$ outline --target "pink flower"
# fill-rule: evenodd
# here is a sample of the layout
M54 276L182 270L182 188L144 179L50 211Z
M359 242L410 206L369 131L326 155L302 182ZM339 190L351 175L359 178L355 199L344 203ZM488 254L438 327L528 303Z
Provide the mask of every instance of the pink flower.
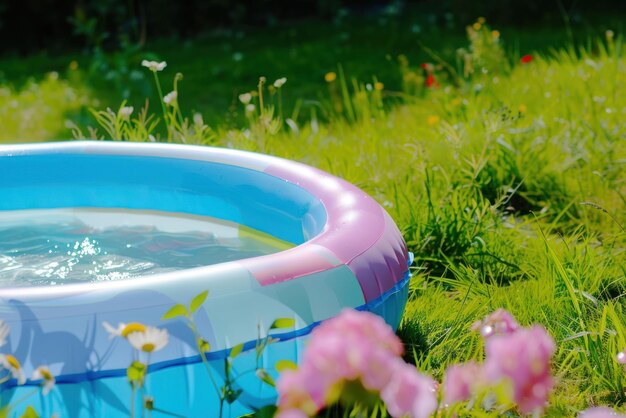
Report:
M380 317L374 314L367 312L363 312L350 309L344 309L340 315L324 322L312 332L312 339L311 344L324 345L326 336L331 335L339 336L345 339L366 341L379 347L387 349L400 356L404 350L403 344L395 334L392 328Z
M390 362L403 352L403 345L390 327L379 317L371 313L346 310L339 316L324 323L313 331L311 341L304 356L304 364L315 370L318 376L325 376L328 381L336 382L354 380L360 380L366 389L380 391L387 383L391 377L391 371Z
M512 384L513 398L524 414L543 409L554 383L550 371L550 359L556 349L554 341L543 327L536 325L532 327L520 329L515 332L508 334L495 335L487 340L485 344L486 359L484 365L485 378L495 384L503 380L507 380Z
M309 415L313 415L324 407L328 382L323 379L323 376L315 376L314 371L309 368L302 367L296 370L289 370L282 373L276 384L276 386L279 396L279 410L285 410L298 409Z
M408 416L412 418L427 418L437 409L436 382L432 379L419 373L414 366L409 365L398 359L396 363L392 379L386 387L381 392L381 397L385 403L389 414L394 418Z
M323 341L319 336L312 338L304 355L302 367L306 370L307 368L314 369L322 376L326 377L330 380L335 381L341 379L355 379L359 373L356 368L362 360L363 355L359 346L351 344L351 340L342 338L340 334L328 334L323 336Z
M473 324L472 329L473 331L479 330L482 336L486 339L494 335L510 334L516 331L519 327L519 325L511 314L507 311L501 308L486 316L482 321L478 321Z
M338 316L323 323L313 331L310 342L305 352L301 366L298 370L284 373L278 381L277 388L279 395L279 410L299 409L310 415L316 413L328 403L336 401L341 394L339 390L344 382L357 382L367 391L378 393L390 383L394 370L394 366L403 350L402 343L389 326L378 316L370 313L351 310L345 310Z
M604 407L597 407L593 408L590 408L586 410L580 412L579 417L582 418L626 418L626 415L620 414L614 410L610 408Z
M361 382L366 389L380 392L389 383L392 378L394 369L393 364L397 357L388 355L390 354L378 349L365 356L367 363L366 367L361 367Z
M470 398L475 387L483 381L481 366L474 362L468 362L468 363L450 366L446 370L444 378L444 402L450 406L458 402L464 401Z
M300 410L296 409L290 409L286 410L282 410L278 412L275 416L275 418L306 418L308 417L305 413Z
M626 349L625 349L616 354L616 361L621 364L626 364Z

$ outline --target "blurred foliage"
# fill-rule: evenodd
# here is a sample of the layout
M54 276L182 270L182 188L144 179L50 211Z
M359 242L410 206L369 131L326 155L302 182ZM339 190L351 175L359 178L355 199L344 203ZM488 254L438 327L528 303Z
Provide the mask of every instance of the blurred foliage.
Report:
M0 135L0 142L6 141L17 142L28 142L57 139L63 136L62 132L67 132L68 118L75 116L86 106L93 105L83 88L76 87L64 80L59 79L58 73L51 72L40 83L30 80L23 87L17 91L10 86L0 85Z
M620 0L598 0L591 2L572 0L556 0L547 2L540 0L352 0L299 0L295 8L293 2L286 0L192 0L176 2L165 0L25 0L0 3L0 37L11 40L10 48L5 48L3 52L20 53L44 50L64 50L80 46L97 44L106 50L116 49L125 43L142 45L147 38L175 36L179 38L191 37L219 28L254 26L275 27L280 23L314 17L337 21L348 15L365 16L383 16L403 12L407 9L415 9L419 15L428 16L431 25L453 23L464 26L477 16L483 16L497 24L543 24L581 21L587 14L626 12L626 3Z

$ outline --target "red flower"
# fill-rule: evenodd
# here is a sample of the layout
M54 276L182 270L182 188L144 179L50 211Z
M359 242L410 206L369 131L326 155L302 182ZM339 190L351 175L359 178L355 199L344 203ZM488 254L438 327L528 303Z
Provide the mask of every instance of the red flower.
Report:
M531 62L534 58L533 56L528 54L521 57L520 62L523 64L527 64Z
M435 75L429 74L428 75L426 79L426 86L427 88L438 87L439 85L436 80L434 76Z
M422 63L421 66L422 69L427 70L428 70L428 68L430 64L428 63Z

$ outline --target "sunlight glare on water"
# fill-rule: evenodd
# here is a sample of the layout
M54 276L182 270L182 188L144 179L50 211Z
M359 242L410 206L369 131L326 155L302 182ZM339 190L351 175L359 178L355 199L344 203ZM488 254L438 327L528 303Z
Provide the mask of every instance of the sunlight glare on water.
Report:
M152 274L203 266L273 253L290 248L290 244L254 230L232 223L205 217L149 211L98 209L49 209L49 210L0 211L0 287L55 285L84 282L96 282L128 279Z

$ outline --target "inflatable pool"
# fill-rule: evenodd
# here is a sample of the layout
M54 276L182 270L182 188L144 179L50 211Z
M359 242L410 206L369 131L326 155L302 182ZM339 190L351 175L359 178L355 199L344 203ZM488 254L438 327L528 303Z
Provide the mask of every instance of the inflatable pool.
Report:
M211 346L206 356L215 377L224 376L224 360L234 346L244 342L243 352L234 360L232 372L241 395L225 411L224 416L237 416L276 401L276 391L253 372L259 366L276 378L275 364L280 360L298 361L309 333L318 324L347 308L371 311L383 317L392 326L397 328L407 299L410 257L400 232L386 211L364 192L345 181L308 166L278 158L235 150L179 145L88 141L44 144L0 146L0 216L23 212L35 219L38 210L113 210L131 215L136 211L149 211L165 216L192 216L196 219L217 219L233 231L255 230L262 236L291 244L277 252L204 266L162 271L129 279L121 278L75 284L0 285L0 318L12 327L7 343L0 352L15 354L28 377L38 365L48 364L58 383L50 395L33 397L26 401L47 417L54 412L64 417L106 417L129 416L131 393L126 374L132 358L132 349L120 339L111 339L103 325L136 322L168 329L170 340L165 348L151 355L147 392L154 398L154 416L214 416L219 400L197 351L194 335L183 319L160 320L175 303L186 303L206 289L209 295L194 316L199 333ZM8 403L33 390L31 380L18 387L13 379L3 385L3 402ZM257 359L256 342L269 334L274 340ZM269 329L276 318L291 318L289 328ZM115 215L121 222L127 216Z

